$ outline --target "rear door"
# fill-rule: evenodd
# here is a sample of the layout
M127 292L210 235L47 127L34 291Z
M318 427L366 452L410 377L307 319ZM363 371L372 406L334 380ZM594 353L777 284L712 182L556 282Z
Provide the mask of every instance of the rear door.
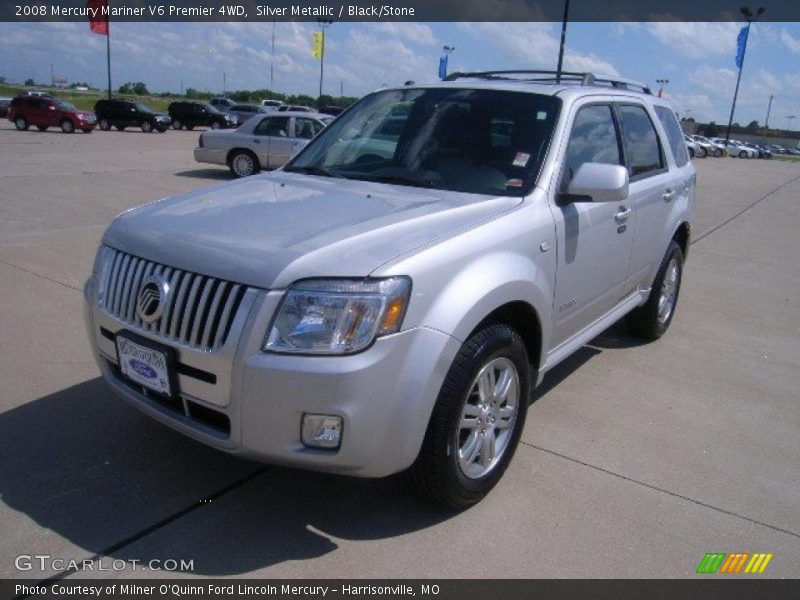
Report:
M556 224L557 252L557 278L554 308L553 347L561 344L612 309L622 299L633 242L633 206L626 200L621 202L556 202L552 209ZM566 193L570 180L584 162L624 165L619 129L612 103L591 99L575 103L571 113L571 123L566 127L570 134L563 159L559 191Z
M623 140L623 145L630 177L629 196L635 217L635 233L629 273L625 288L626 293L638 289L646 289L650 287L654 273L653 269L660 261L666 249L667 240L672 234L668 229L670 225L669 212L681 190L675 171L669 168L668 155L672 153L659 133L662 129L657 117L643 103L633 101L616 104ZM678 127L673 143L678 148L684 148L681 157L685 157L688 164L688 156L682 133Z
M266 137L267 145L267 162L261 162L271 169L277 168L287 163L291 155L293 139L290 136L290 118L285 116L271 116L262 120L258 128L259 134Z

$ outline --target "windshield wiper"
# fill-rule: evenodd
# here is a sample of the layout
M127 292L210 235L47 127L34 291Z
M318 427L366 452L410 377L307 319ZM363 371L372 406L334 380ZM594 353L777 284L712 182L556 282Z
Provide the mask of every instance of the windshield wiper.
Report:
M322 176L338 178L345 178L344 176L323 167L315 166L298 166L294 167L286 168L283 171L290 172L302 173L306 174Z
M370 176L358 177L360 180L394 184L404 185L416 187L429 188L433 188L433 182L415 179L410 177L399 175L381 175L379 176Z

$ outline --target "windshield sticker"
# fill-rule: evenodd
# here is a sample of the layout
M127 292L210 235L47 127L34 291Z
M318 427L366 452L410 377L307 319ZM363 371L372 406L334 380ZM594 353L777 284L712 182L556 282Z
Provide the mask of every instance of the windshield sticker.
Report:
M514 178L506 181L505 186L508 187L522 187L523 185L523 180L518 178Z
M513 161L513 166L520 167L525 167L530 159L530 154L522 152L517 152Z

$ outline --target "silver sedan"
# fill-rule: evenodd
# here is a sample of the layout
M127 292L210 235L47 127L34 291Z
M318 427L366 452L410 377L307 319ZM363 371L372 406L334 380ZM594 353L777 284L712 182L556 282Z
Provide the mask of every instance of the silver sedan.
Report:
M199 144L194 150L195 161L223 165L227 165L235 176L244 177L257 173L262 169L274 169L282 166L332 120L332 116L319 113L295 112L270 113L262 118L252 118L248 120L236 130L221 130L204 132L200 137Z

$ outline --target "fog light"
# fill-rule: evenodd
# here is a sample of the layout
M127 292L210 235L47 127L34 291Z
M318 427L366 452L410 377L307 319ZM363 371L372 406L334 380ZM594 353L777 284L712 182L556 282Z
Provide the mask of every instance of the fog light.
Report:
M302 441L304 445L317 448L334 449L340 447L342 426L342 418L337 416L325 415L304 414L302 422Z

